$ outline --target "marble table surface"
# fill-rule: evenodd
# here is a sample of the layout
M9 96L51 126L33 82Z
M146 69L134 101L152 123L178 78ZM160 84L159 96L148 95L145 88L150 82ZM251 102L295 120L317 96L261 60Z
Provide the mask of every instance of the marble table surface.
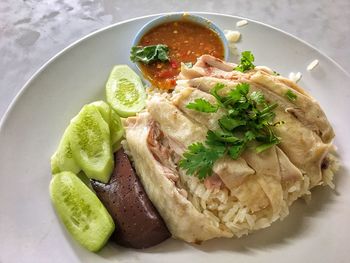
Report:
M0 0L0 119L5 112L7 107L24 84L36 70L55 54L65 47L88 33L123 20L156 13L176 11L201 11L221 13L241 16L260 21L284 30L308 42L319 49L339 63L349 73L350 62L350 0L321 0L315 1L293 0L267 0L263 1L243 0L128 0L19 0Z

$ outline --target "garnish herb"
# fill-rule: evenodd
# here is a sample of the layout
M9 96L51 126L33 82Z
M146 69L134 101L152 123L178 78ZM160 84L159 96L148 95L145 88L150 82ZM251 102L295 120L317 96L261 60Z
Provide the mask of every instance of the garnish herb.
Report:
M194 102L189 103L186 107L186 108L191 109L202 112L211 113L215 112L218 110L218 106L212 104L206 100L201 98L197 98L199 99L194 100Z
M212 168L216 160L217 160L224 155L226 150L225 146L219 144L217 145L211 145L211 141L207 137L206 145L200 142L194 143L189 146L187 150L184 154L182 159L179 164L183 169L187 170L187 173L191 175L197 174L200 179L203 179L212 174Z
M226 87L220 83L213 87L211 94L217 99L217 104L214 105L204 99L197 99L193 102L188 104L187 108L201 112L209 113L216 112L220 107L227 112L218 121L221 129L217 130L208 130L205 143L196 142L190 145L184 154L182 159L179 164L181 168L185 169L189 175L197 175L201 180L211 175L213 166L216 160L227 154L233 159L238 159L250 142L254 141L259 144L255 149L257 153L264 151L280 142L280 140L273 131L273 127L284 123L282 121L273 123L275 116L273 110L277 107L277 103L271 104L267 103L263 94L259 91L255 91L249 94L249 84L245 83L238 84L235 89L231 89L225 96L220 95L220 91Z
M193 67L193 63L191 62L186 62L184 63L187 68L192 68Z
M248 70L256 68L255 67L254 63L253 65L254 59L254 55L250 52L252 51L245 51L241 53L241 55L240 64L236 67L233 69L242 72L244 72Z
M289 89L285 94L285 96L289 99L287 100L294 101L297 99L297 95L291 90Z
M130 57L131 61L136 62L141 62L147 64L148 64L154 61L160 61L164 62L165 61L169 61L169 59L168 55L169 49L167 45L159 44L157 45L153 45L147 46L141 47L143 46L133 46L130 53Z

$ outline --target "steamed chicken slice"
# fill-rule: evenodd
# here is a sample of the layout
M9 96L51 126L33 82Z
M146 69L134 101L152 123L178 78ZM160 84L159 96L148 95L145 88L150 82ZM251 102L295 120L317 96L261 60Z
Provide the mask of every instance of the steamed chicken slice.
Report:
M163 165L155 159L148 147L147 139L149 131L149 124L151 120L151 116L147 113L140 113L137 117L128 119L124 122L126 130L126 139L128 143L128 148L133 158L136 170L144 186L149 197L166 223L168 228L174 237L190 242L195 242L199 240L205 240L217 237L232 237L232 234L223 227L217 227L217 222L215 222L209 217L201 213L179 192L178 188L174 187L174 182L168 179L165 174Z
M281 179L280 168L275 146L274 146L258 154L256 152L254 147L249 147L243 152L242 156L246 161L250 167L255 170L257 176L256 177L258 183L261 187L267 196L271 205L272 210L272 214L273 220L277 219L282 209L285 205L283 198L283 190L281 184ZM259 199L254 202L259 202Z
M229 188L241 202L246 204L251 211L255 211L266 207L270 203L272 207L273 215L278 215L284 205L283 200L283 190L281 186L280 167L278 157L274 146L272 150L268 150L269 155L264 153L258 154L254 151L250 151L240 159L234 160L226 156L217 161L213 168L214 173L219 176L227 188ZM189 117L200 124L205 126L210 129L218 128L209 121L212 114L216 122L225 113L221 112L211 114L198 112L186 108L187 104L199 98L204 98L214 104L216 99L211 95L200 90L178 85L175 91L175 94L172 99L173 104L175 105ZM246 182L247 176L257 173L257 176L251 177ZM245 184L237 192L236 190L241 184ZM249 202L249 196L253 196L252 202ZM167 116L163 110L162 116ZM213 176L213 181L218 181ZM177 125L172 128L176 129ZM258 196L261 198L253 198ZM170 103L165 100L165 103ZM182 121L186 118L181 118ZM251 191L253 188L254 192ZM288 165L293 166L293 164Z
M258 178L258 174L252 174L254 175L249 175L246 179L244 183L237 187L232 190L233 193L241 203L242 204L248 208L251 212L255 212L260 211L268 207L270 204L269 200L266 194L263 190L259 183L257 182Z
M166 134L168 138L175 142L179 145L174 149L180 156L185 151L188 146L194 142L200 142L204 141L206 137L207 129L203 126L192 122L175 106L169 102L169 101L158 94L156 94L148 101L147 105L147 109L153 119L159 123L162 131Z
M223 61L219 59L209 55L204 55L198 58L196 63L192 68L182 67L179 75L179 79L190 79L208 75L219 75L223 78L231 76L230 72L233 70L236 65L236 64L229 63L227 62L223 63Z
M305 194L309 186L307 181L305 181L302 173L289 159L287 155L276 145L276 151L278 159L280 171L281 180L281 184L284 191L284 195L285 195L284 199L287 200L288 204L289 205L297 199L301 195ZM302 188L301 188L303 184L307 186Z
M190 102L194 102L196 99L203 98L215 105L216 103L214 96L200 90L188 87L185 87L178 85L175 90L175 94L172 99L173 104L177 106L188 117L202 125L206 126L207 129L214 130L219 129L218 120L224 115L225 111L221 109L214 113L205 113L192 110L186 107ZM206 185L213 181L217 183L217 176L221 179L227 188L233 191L239 186L244 183L248 176L254 174L255 172L252 168L248 166L245 160L241 158L234 160L228 156L224 156L214 163L213 170L216 176L206 178ZM247 184L249 184L249 189L255 192L251 195L258 196L265 196L261 187L255 186L253 185L258 183L252 180L248 180ZM266 197L260 199L265 205L257 205L260 207L266 207ZM237 199L244 198L240 195L242 191L237 194ZM248 207L252 210L256 210L256 205L252 208L248 203Z
M169 139L170 147L181 157L183 153L190 144L197 142L204 142L206 137L207 128L204 124L192 121L170 101L158 95L154 95L152 99L148 103L147 109L153 119L159 123L160 128ZM217 160L218 164L214 164L214 172L225 182L229 182L226 186L231 187L232 182L236 182L233 184L241 183L244 181L244 177L250 174L254 174L254 171L246 164L244 160L231 160L228 162L221 160ZM175 104L184 105L181 98L178 98ZM206 116L202 116L203 120L203 123L205 123ZM234 171L233 175L226 172L229 171ZM176 146L174 142L178 142L180 146ZM181 147L182 142L185 147ZM182 151L177 151L177 149L182 149ZM224 161L226 165L222 165ZM182 110L185 107L181 107Z
M217 175L219 175L219 177L223 182L228 189L232 190L243 184L249 175L252 175L256 172L252 168L247 165L246 161L242 158L235 160L227 156L225 156L216 161L213 167L213 172Z
M334 137L334 132L332 128L320 106L317 101L310 96L305 94L299 91L295 86L297 86L296 84L292 85L289 81L278 81L284 78L279 77L275 77L270 75L259 71L252 75L250 79L254 82L262 86L272 92L280 96L280 98L285 100L286 110L288 112L295 116L301 122L308 127L314 132L321 138L323 142L327 143L331 142ZM292 103L288 101L287 97L284 95L293 88L293 92L297 95L297 99L295 99Z
M276 116L275 121L284 121L285 123L276 127L275 130L277 135L282 139L279 146L287 155L292 163L309 176L311 180L311 187L316 185L321 181L322 177L321 164L329 149L329 145L322 142L321 138L292 115L285 111L284 107L279 105L275 110ZM201 90L207 92L217 83L225 83L229 85L220 91L221 95L223 95L228 92L233 86L237 82L209 77L202 77L197 79L189 80L186 84L193 83ZM281 103L281 97L265 88L254 83L250 83L250 92L257 91L262 92L267 100L273 102ZM245 81L249 83L249 79Z
M333 130L327 118L317 102L313 98L294 83L282 77L278 77L268 73L264 70L260 70L257 68L246 73L242 73L237 71L233 71L235 65L207 55L203 55L198 59L196 64L190 69L183 69L180 75L180 79L192 79L204 76L209 76L221 79L235 80L241 82L252 82L264 86L264 88L278 95L280 101L284 100L283 105L286 105L286 109L303 123L310 128L326 143L330 143L334 136ZM292 103L288 100L285 94L289 89L296 93L299 98Z
M201 124L206 126L209 130L215 130L220 128L218 122L219 119L224 115L225 111L221 109L214 113L209 113L199 112L192 109L188 109L187 106L190 102L194 102L197 99L204 99L210 102L211 104L216 105L217 103L215 97L207 93L197 89L190 87L184 87L179 85L174 89L174 94L171 100L173 104L179 108L187 116L191 119Z
M269 205L268 195L261 186L258 180L258 176L249 176L255 173L254 169L248 166L245 160L240 157L237 161L226 156L219 159L214 165L213 170L215 174L213 177L208 177L205 181L205 185L210 188L214 185L220 186L217 176L222 180L226 187L232 191L236 197L252 211L256 211L264 208ZM206 139L204 134L201 135L201 140L195 139L195 133L198 129L199 126L202 131L208 131L205 125L191 120L180 111L168 100L159 96L155 95L148 104L148 110L154 119L158 121L161 129L162 129L166 136L171 137L177 141L185 141L187 145L198 141L202 142ZM184 105L180 96L176 100L176 105ZM174 113L176 113L176 118L172 118ZM202 95L199 90L196 94ZM202 121L205 123L205 118L203 117ZM237 187L242 185L237 191L236 192ZM157 107L162 107L162 112L161 110ZM184 100L187 101L185 95ZM172 128L168 128L170 124ZM182 155L182 153L177 154Z
M213 113L204 113L195 111L187 108L186 106L190 103L195 101L196 99L203 98L215 105L217 103L215 98L210 94L196 88L193 88L187 85L183 85L180 83L175 89L175 94L172 98L172 102L182 111L188 116L201 124L205 125L209 129L214 130L218 128L218 120L223 116L224 112L223 110ZM216 162L212 170L217 174L218 174L228 188L232 189L244 181L244 177L255 172L246 163L241 157L237 160L233 160L232 158L226 157ZM279 153L278 158L281 165L281 173L282 181L298 180L302 180L302 175L299 169L296 168L293 163L291 163L287 156L278 148ZM198 85L206 85L209 87L214 87L218 80L213 78L213 80L198 82ZM197 78L196 80L200 80L204 78Z

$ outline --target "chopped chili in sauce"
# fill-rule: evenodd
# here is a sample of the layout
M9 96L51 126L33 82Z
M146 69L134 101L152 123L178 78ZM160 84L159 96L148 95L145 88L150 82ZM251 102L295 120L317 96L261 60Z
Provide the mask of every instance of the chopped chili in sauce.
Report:
M157 61L149 64L140 64L141 68L145 76L150 80L152 84L159 88L168 90L174 88L176 83L176 79L180 71L181 62L187 63L190 62L194 64L200 55L208 54L216 57L222 59L224 58L224 49L223 44L219 37L215 32L208 28L196 23L187 21L177 21L162 24L152 29L142 37L139 43L140 46L144 46L160 44L166 44L169 48L169 55L170 61L164 62Z

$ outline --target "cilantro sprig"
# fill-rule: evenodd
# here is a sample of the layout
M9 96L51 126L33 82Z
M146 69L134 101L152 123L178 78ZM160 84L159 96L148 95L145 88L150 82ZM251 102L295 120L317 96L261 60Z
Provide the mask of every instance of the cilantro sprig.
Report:
M193 102L188 104L187 108L200 112L211 113L215 112L220 108L224 109L226 113L218 121L220 128L219 130L208 130L205 143L198 142L190 145L184 154L182 159L179 164L189 175L197 175L201 180L211 175L213 166L216 160L227 154L233 159L238 159L247 147L250 142L254 141L258 143L255 149L257 153L264 151L279 143L280 139L274 133L273 127L284 122L273 122L276 114L272 111L277 107L277 103L269 104L261 92L255 91L249 94L250 87L248 83L240 83L235 88L230 90L225 96L220 95L220 90L224 89L225 85L219 83L211 89L211 94L217 99L217 104L214 105L204 99L197 99Z
M286 98L291 101L295 101L297 99L297 95L291 90L289 88L285 94Z
M212 142L207 135L207 139L204 146L204 144L200 142L191 144L186 151L183 156L184 158L180 160L179 165L184 169L188 171L186 172L190 175L197 174L200 179L203 179L212 174L212 168L216 160L217 160L224 155L226 150L225 146L218 144L212 144Z
M169 61L169 55L168 57L169 50L168 45L159 44L158 45L140 46L132 46L130 54L130 58L132 62L139 62L147 64L158 60L163 62L165 61Z
M240 64L236 67L233 69L242 72L248 71L248 70L256 68L255 67L255 65L253 63L255 59L253 53L252 55L251 51L243 51L241 54Z
M202 112L209 113L213 113L217 111L218 110L218 106L216 105L212 105L211 103L204 99L200 98L197 99L190 103L186 106L186 108L196 110Z

